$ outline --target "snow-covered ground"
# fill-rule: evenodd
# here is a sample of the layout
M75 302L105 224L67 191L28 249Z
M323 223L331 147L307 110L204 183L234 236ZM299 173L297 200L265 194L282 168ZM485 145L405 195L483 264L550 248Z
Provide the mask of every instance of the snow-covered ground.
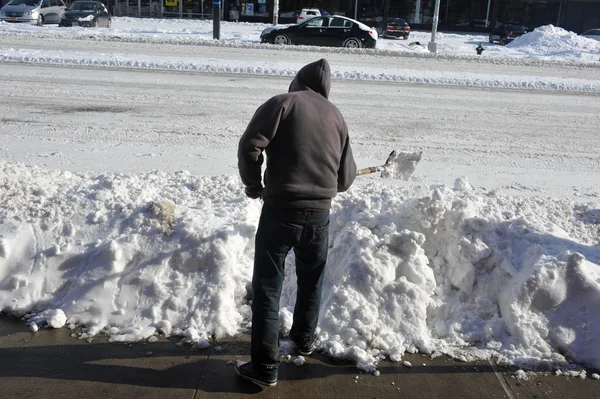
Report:
M247 330L250 313L247 295L260 202L244 198L235 167L236 142L258 104L286 89L291 77L302 64L325 56L335 72L331 99L348 119L357 161L362 168L382 161L391 149L423 150L424 157L411 182L392 181L373 176L359 178L354 188L336 198L332 209L331 244L320 321L320 345L330 356L352 359L368 371L385 355L398 362L405 351L452 355L463 360L491 356L524 366L569 368L575 362L600 368L600 137L600 74L597 44L550 26L529 34L506 47L488 46L481 58L470 54L484 36L443 34L439 36L441 55L435 57L402 41L381 40L377 50L352 51L304 47L279 48L257 43L262 24L223 24L223 42L213 42L210 22L116 18L112 29L58 28L0 24L0 182L0 310L25 317L34 332L39 326L70 327L80 339L104 332L115 341L150 339L155 334L181 335L185 342L206 346L209 340ZM280 313L282 334L289 332L295 294L294 255L289 256ZM414 32L410 41L428 42L427 32Z

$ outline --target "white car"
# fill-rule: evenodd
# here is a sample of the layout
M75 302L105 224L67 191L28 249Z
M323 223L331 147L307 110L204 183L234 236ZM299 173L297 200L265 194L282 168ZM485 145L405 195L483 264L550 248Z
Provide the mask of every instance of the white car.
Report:
M0 21L11 22L18 22L33 23L39 26L46 24L56 24L60 23L62 15L65 13L66 7L62 0L10 0L0 11Z
M321 16L321 13L319 9L302 9L299 15L298 15L296 23L299 24L315 17L320 16Z
M599 41L600 41L600 28L595 28L597 29L592 29L585 32L581 34L581 36Z

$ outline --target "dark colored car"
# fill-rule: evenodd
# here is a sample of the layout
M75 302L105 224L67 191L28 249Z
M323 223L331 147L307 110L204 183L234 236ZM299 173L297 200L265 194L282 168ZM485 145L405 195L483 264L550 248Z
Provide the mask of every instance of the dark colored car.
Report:
M101 26L109 28L111 24L111 17L104 4L98 1L74 1L63 15L59 26L81 26L96 27Z
M330 16L326 17L320 16L299 24L288 26L276 26L265 29L261 34L261 43L269 43L281 45L295 44L300 45L335 46L341 46L351 48L375 48L377 40L377 32L373 29L362 23L345 17L337 16Z
M524 27L520 25L508 24L503 24L492 30L489 36L489 42L493 43L497 41L500 45L505 45L511 42L516 38L523 35L527 32Z
M400 18L388 18L387 21L383 21L379 24L378 28L378 32L381 37L401 37L405 40L409 38L410 32L410 26L404 19Z

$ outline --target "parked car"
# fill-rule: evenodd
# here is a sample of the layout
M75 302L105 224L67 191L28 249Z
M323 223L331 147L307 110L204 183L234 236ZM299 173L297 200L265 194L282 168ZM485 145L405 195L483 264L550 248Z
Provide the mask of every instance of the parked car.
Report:
M101 26L109 28L111 24L111 17L104 4L98 1L90 1L82 0L73 2L69 8L64 14L59 26L63 26L67 27L72 26L85 26L94 27Z
M66 7L62 0L10 0L0 11L0 21L11 22L15 22L32 23L41 26L45 24L58 24L62 16L66 9Z
M289 26L276 26L265 29L261 34L261 43L269 43L281 45L297 44L302 45L333 46L341 46L351 48L375 48L378 36L376 30L358 21L346 17L338 16L323 17L319 16L311 19L303 23Z
M592 29L585 32L581 34L581 36L599 41L600 41L600 28L596 28L598 29Z
M377 28L378 34L382 37L401 37L405 40L408 39L410 32L410 27L408 23L402 18L388 18L387 21L381 21Z
M489 38L489 42L493 43L497 41L500 45L505 45L511 42L516 38L521 36L525 34L526 32L525 28L521 25L507 24L502 24L497 27L490 32Z
M298 16L297 17L296 23L299 24L313 18L318 16L322 16L321 13L322 12L318 9L302 9Z

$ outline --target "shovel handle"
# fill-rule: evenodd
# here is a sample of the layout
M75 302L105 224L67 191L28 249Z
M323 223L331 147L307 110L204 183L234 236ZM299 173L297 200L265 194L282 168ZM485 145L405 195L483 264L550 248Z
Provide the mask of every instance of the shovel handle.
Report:
M365 168L357 170L356 174L359 175L364 175L378 172L379 171L379 167L368 167L366 168Z

